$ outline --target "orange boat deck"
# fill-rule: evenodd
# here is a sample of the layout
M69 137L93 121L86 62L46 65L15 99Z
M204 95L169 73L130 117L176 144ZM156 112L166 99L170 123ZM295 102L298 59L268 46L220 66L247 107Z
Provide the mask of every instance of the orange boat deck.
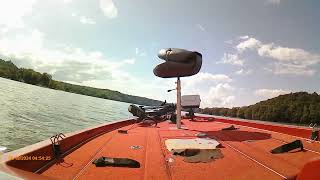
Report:
M307 162L320 157L320 146L319 142L310 143L306 139L286 134L239 125L234 125L240 129L228 131L221 131L222 128L230 127L230 123L215 121L209 121L199 118L195 121L183 120L183 129L176 130L175 124L164 122L159 123L157 127L151 126L142 126L138 124L125 126L119 129L125 130L131 128L127 134L118 133L118 128L97 137L87 142L64 157L62 162L54 164L42 170L39 174L39 178L66 179L178 179L288 179L295 179ZM198 132L204 132L211 138L215 139L223 145L219 147L224 157L207 163L188 163L183 161L183 157L178 156L174 156L165 148L165 140L173 138L196 138ZM130 158L140 162L141 168L110 167L95 167L92 161L102 156L115 157ZM296 151L280 154L271 154L270 150L286 143L296 140L301 139L305 147L305 151ZM132 149L129 147L138 145L142 147L139 149ZM311 170L317 169L312 166ZM318 162L316 168L320 167ZM307 169L309 174L311 168Z
M219 131L223 128L230 126L230 124L218 122L196 121L183 120L183 126L186 130L174 130L176 125L165 122L158 124L158 128L150 127L141 127L137 125L126 134L121 134L115 131L105 134L89 142L65 157L63 163L54 165L42 173L42 175L55 178L72 179L290 179L295 177L306 163L312 159L319 157L320 143L315 143L311 144L303 140L306 150L274 155L269 152L272 149L285 143L293 141L298 138L292 136L273 132L255 129L237 125L238 130L230 131ZM169 138L194 138L198 132L206 132L210 137L219 141L222 145L221 151L224 157L208 163L188 163L183 161L181 157L173 157L171 153L167 151L163 141ZM140 162L141 168L136 169L113 167L96 167L91 161L102 156L131 158ZM142 149L134 150L129 147L134 145L140 145ZM173 162L168 161L169 158L174 158ZM129 126L120 129L130 128Z

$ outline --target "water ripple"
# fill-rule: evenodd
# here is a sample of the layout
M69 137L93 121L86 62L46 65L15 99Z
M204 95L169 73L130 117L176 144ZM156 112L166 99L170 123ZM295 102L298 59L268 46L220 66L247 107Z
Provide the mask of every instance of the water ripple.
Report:
M54 133L61 132L66 133L82 129L103 123L115 120L128 118L130 115L127 110L129 104L125 103L74 94L30 85L1 78L0 79L0 120L1 124L0 129L0 145L8 147L9 150L13 150L50 138Z

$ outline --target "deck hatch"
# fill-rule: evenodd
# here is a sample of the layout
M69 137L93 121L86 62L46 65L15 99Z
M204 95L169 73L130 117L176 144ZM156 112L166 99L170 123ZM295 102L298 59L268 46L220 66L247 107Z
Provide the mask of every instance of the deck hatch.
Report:
M205 162L209 162L215 159L218 159L223 158L223 155L220 150L221 149L217 149L217 147L220 143L213 139L209 138L196 138L192 139L169 139L165 141L166 146L169 151L175 155L183 156L185 162L194 163Z

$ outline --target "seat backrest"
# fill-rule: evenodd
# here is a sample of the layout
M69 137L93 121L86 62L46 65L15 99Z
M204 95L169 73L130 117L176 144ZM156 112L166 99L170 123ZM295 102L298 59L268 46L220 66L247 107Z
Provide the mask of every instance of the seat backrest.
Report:
M169 48L167 49L163 49L159 51L158 57L166 61L166 62L160 64L155 67L153 71L156 76L164 78L180 77L191 76L196 74L200 71L202 64L202 55L198 52L190 51L182 49L173 48Z

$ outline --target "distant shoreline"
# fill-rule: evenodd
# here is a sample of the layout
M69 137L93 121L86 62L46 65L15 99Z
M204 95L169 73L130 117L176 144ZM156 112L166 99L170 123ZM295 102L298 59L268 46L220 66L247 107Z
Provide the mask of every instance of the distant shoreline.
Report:
M284 123L296 125L307 125L311 123L315 124L320 125L320 96L316 92L312 93L304 92L297 92L278 96L274 98L259 102L253 105L245 106L241 107L225 108L208 108L200 109L198 112L202 114L207 114L211 115L228 117L233 118L238 118L248 120L256 120L269 122Z
M87 95L81 94L70 92L65 91L56 89L53 89L46 87L35 85L30 84L18 81L13 80L11 79L0 77L0 79L2 79L10 81L17 83L21 83L23 85L29 85L33 87L35 87L44 88L49 90L58 91L64 93L69 93L71 94L84 96L89 97L101 99L112 101L123 103L127 103L129 102L116 101L116 100L101 98Z
M231 119L236 120L250 122L264 123L276 125L281 125L292 126L296 127L309 128L309 124L294 123L288 122L280 122L266 121L251 119L246 119L234 117L222 116L212 115L204 114L200 114L196 113L196 115L200 116L203 115L211 117L211 116L217 118ZM320 126L320 124L315 127L319 128Z
M31 69L18 68L15 64L10 61L7 61L0 59L0 77L24 83L41 87L73 93L78 94L99 98L117 101L142 105L150 105L148 106L158 105L162 103L162 101L147 98L125 94L120 92L107 89L102 89L84 86L77 85L54 80L50 74L46 73L40 73Z

